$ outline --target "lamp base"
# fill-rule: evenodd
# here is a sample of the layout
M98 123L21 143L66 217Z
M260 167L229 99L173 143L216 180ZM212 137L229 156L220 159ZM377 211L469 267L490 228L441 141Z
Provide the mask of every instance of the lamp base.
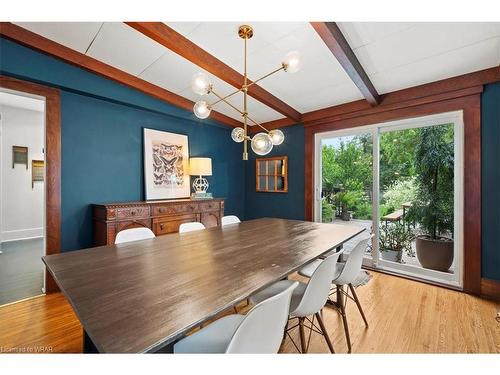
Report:
M195 192L191 194L191 199L213 199L212 193L202 192Z

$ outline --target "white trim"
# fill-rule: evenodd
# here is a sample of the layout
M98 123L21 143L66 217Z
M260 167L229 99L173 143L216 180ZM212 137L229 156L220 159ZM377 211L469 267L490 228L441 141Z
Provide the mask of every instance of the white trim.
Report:
M44 231L43 226L39 228L32 228L19 230L5 231L2 232L2 242L9 242L43 237L43 233Z
M320 133L315 134L315 188L314 216L316 221L321 221L320 197L322 178L321 161L321 150L322 140L346 136L353 136L371 133L373 149L372 161L373 165L372 212L373 232L373 258L365 256L364 263L376 268L403 273L411 277L447 284L461 289L463 285L463 242L464 194L463 190L464 182L464 145L463 110L449 112L393 121L389 121L351 128ZM389 262L379 258L378 244L379 232L379 201L380 197L379 176L379 142L380 134L385 132L454 123L454 176L455 180L454 187L454 258L456 262L453 275L412 265Z

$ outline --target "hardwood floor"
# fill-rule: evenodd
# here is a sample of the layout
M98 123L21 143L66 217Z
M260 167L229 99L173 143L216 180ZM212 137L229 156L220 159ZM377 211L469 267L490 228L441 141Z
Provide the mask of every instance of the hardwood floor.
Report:
M495 320L497 310L500 310L500 303L482 299L462 293L388 275L372 272L374 278L366 285L358 288L357 291L370 325L366 330L354 303L350 301L347 306L347 311L353 349L353 353L500 353L500 323ZM31 352L48 351L66 353L77 353L82 351L82 332L81 327L72 309L61 294L54 294L0 307L0 352L18 351ZM323 311L325 323L337 353L346 353L347 347L340 317L333 309L326 307ZM323 338L313 332L309 352L314 353L328 353L328 348ZM282 352L291 353L297 352L288 338L282 348ZM298 344L298 333L296 329L291 333ZM241 306L240 312L245 312L250 308ZM301 279L295 275L291 278Z

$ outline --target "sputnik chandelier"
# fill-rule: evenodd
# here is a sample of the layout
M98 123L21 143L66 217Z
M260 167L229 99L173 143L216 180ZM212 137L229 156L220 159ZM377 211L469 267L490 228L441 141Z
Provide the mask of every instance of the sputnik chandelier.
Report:
M213 86L205 74L200 72L195 74L192 79L191 86L194 92L200 95L214 94L218 99L211 103L204 100L196 102L193 109L196 116L201 119L207 118L215 105L224 102L243 116L243 127L234 128L231 134L232 139L238 143L243 142L243 160L248 160L248 142L250 142L252 150L258 155L266 155L271 151L274 145L280 145L284 140L284 135L281 130L275 129L270 131L249 116L247 109L247 101L248 91L251 86L264 79L282 70L289 73L295 73L301 68L301 62L299 53L295 51L289 52L285 57L280 67L256 80L249 82L247 74L247 42L253 35L253 28L247 25L243 25L239 27L238 34L244 41L244 79L241 88L223 97L214 91ZM243 92L243 110L241 110L226 100L239 92ZM258 133L251 138L248 134L248 126L258 126L265 131Z

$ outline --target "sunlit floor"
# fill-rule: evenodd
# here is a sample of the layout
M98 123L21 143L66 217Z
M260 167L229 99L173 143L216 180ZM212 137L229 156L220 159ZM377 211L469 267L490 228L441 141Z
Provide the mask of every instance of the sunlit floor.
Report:
M358 288L357 292L369 322L369 328L365 327L356 307L353 303L348 303L347 312L353 348L353 353L500 353L500 323L495 319L500 303L485 300L459 292L379 273L372 272L373 277L367 285ZM77 353L82 351L82 329L71 307L60 293L32 299L0 308L0 347L4 351L23 352L70 352ZM347 347L341 320L336 311L325 307L323 312L326 327L329 331L336 353L347 353ZM309 351L313 353L328 353L328 348L322 336L312 333ZM287 339L282 346L282 352L289 353L297 352L291 341ZM243 304L239 309L242 314L248 311L249 307ZM291 334L294 340L299 343L297 330ZM295 275L291 278L301 278Z
M43 238L38 238L1 243L2 254L0 254L0 305L2 305L38 295L42 294L44 269L44 266L41 258L44 254L44 247Z

